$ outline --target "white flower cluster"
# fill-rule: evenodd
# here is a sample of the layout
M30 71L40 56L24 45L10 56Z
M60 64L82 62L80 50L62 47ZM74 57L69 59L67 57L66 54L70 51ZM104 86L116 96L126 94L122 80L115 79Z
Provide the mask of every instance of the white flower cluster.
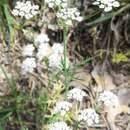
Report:
M74 88L68 92L67 97L69 99L73 99L81 102L86 95L87 97L87 94L85 93L86 92L78 88Z
M42 60L46 57L50 57L49 56L52 52L51 46L49 44L49 38L47 34L43 33L40 33L42 34L39 34L36 38L34 42L37 48L38 48L38 52L37 52L36 56L40 62Z
M61 113L59 114L63 116L67 113L65 112L68 112L72 106L72 104L66 101L61 101L57 102L53 112L54 114L59 113Z
M22 54L25 58L26 56L28 57L24 59L22 63L22 68L21 66L22 70L22 73L25 74L29 72L32 73L34 69L35 67L36 69L36 62L35 58L31 57L33 56L34 49L35 49L33 45L34 44L29 44L25 46L24 45Z
M63 54L64 49L62 44L58 43L54 43L54 46L53 44L52 48L54 52L59 54Z
M37 55L36 53L36 57L37 57L39 61L43 60L43 58L48 57L51 53L51 48L49 44L47 43L39 45Z
M52 49L53 53L50 55L48 59L49 59L49 66L53 68L59 68L60 69L62 65L62 63L64 59L64 48L62 44L58 43L54 43L52 47ZM70 64L68 57L66 57L66 68L70 67L69 66L69 62Z
M101 102L106 106L110 106L115 107L119 106L119 100L117 96L113 93L109 91L105 91L101 93L100 94L98 100L100 102Z
M99 123L99 116L94 109L90 108L82 110L81 110L78 116L78 121L82 121L86 123L87 123L88 126L93 126L91 125Z
M36 63L35 58L28 57L23 61L22 66L22 70L23 74L26 74L28 72L32 73L34 70L35 67L36 69Z
M26 17L24 18L29 19L38 14L39 10L39 6L31 3L31 1L21 2L22 1L17 1L16 4L15 8L13 9L12 14L15 16Z
M73 130L69 127L71 126L68 126L66 122L62 121L58 122L56 122L51 124L49 130Z
M83 20L83 17L80 16L80 13L77 8L70 8L68 5L68 0L45 0L45 4L46 2L49 8L60 7L56 13L57 18L62 19L65 23L66 25L71 26L72 26L72 21L78 21L79 22Z
M45 0L45 3L49 6L47 7L51 8L60 7L58 6L65 8L63 7L67 7L67 0Z
M79 22L83 20L83 17L80 16L80 13L77 8L64 8L60 10L59 9L59 13L58 11L56 15L58 19L59 18L65 21L65 24L71 26L72 24L73 19L74 21L78 21Z
M93 5L97 5L100 7L98 8L104 9L105 12L108 12L112 10L113 8L121 6L120 5L120 3L116 0L95 0L97 1L93 2Z
M33 54L34 49L35 49L33 45L31 44L29 44L23 47L23 54L22 52L23 56L32 56Z
M37 51L36 55L35 55L38 60L38 61L42 61L45 57L47 57L49 62L49 67L56 69L60 69L62 64L61 63L64 57L64 48L62 44L58 43L54 43L52 47L49 44L49 39L47 35L48 34L41 33L43 34L38 35L34 42L36 47L37 47ZM22 54L24 57L28 57L23 61L22 66L22 70L23 74L26 74L28 72L32 73L35 67L36 69L36 59L34 58L32 58L35 48L33 45L34 44L29 44L25 46L24 45ZM69 60L67 57L66 61L67 63L67 67L69 67Z
M62 59L62 55L58 55L57 53L54 53L48 57L49 63L49 67L53 68L56 69L54 68L59 68L60 70Z
M37 47L42 44L47 43L49 43L49 38L47 34L43 33L42 33L40 34L36 37L36 38L34 42Z
M49 45L49 39L47 35L48 34L42 34L38 35L35 41L36 46L38 47L38 51L36 56L40 62L42 60L46 57L47 57L49 62L49 67L54 68L59 68L61 67L61 63L64 57L64 48L62 44L58 43L54 43L52 47ZM69 61L68 57L66 61L67 63L67 68L69 65Z

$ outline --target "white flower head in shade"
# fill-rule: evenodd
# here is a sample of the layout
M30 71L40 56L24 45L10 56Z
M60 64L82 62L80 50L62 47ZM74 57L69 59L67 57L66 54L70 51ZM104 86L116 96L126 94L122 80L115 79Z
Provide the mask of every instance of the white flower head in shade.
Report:
M51 124L49 130L71 130L73 129L69 126L68 126L66 122L62 121L58 122L56 122Z
M53 113L54 114L58 113L63 116L67 113L65 112L68 112L72 106L73 105L69 102L65 101L61 101L57 102L55 107Z
M81 121L87 123L88 126L92 126L92 125L100 123L99 122L99 116L96 112L95 109L89 108L87 109L81 110L79 113L78 117L78 121Z
M98 5L99 7L100 8L104 10L106 12L108 12L112 10L112 9L120 6L120 3L116 0L95 0L97 1L93 2L93 5Z
M49 39L47 34L43 33L40 33L42 34L39 34L36 38L34 42L36 46L39 46L40 44L49 43Z
M105 91L101 93L100 94L98 100L100 102L104 104L104 106L110 106L115 107L119 106L119 100L117 96L113 93L110 91Z
M62 44L58 43L54 43L52 47L52 49L54 53L63 54L64 52L64 48Z
M32 56L33 54L34 49L35 49L33 45L34 44L29 44L23 47L23 53L22 51L23 56Z
M35 70L33 69L36 68L36 63L35 58L29 58L29 57L25 59L22 64L22 70L23 74L25 74L29 72L31 73Z
M38 48L38 53L37 51L36 57L37 57L39 61L43 60L43 58L47 57L52 53L52 49L48 43L42 43L44 44L40 44Z
M15 16L23 17L27 19L29 19L33 17L39 13L39 6L31 3L31 1L25 1L27 2L22 1L24 2L21 1L17 1L16 4L15 8L13 9L12 14Z
M67 98L69 99L73 99L81 102L86 95L87 97L87 94L85 93L86 92L81 89L77 88L73 88L72 90L68 91Z
M49 67L55 69L61 69L62 67L61 68L64 57L64 55L62 54L54 53L48 57L49 63ZM70 64L68 57L66 57L66 68L70 67L69 66L69 62Z
M49 63L49 67L56 69L56 68L60 68L61 64L61 63L63 56L58 54L59 53L54 53L48 57Z

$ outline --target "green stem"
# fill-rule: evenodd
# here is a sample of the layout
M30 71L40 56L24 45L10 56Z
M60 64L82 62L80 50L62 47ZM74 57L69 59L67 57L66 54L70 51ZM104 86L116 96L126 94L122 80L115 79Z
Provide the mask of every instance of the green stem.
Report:
M67 41L68 43L67 34L68 29L65 25L63 29L64 33L63 31L64 35L63 33L64 43L64 69L65 83L65 90L67 94L68 88L68 83L67 76L68 78L67 67Z

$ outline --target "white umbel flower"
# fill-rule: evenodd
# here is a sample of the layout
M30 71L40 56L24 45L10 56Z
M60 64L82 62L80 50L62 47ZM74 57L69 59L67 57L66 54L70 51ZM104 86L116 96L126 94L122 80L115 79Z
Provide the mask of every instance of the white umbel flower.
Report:
M60 10L59 10L56 15L57 17L58 18L63 19L61 20L65 20L63 21L67 24L65 25L71 26L72 24L73 19L74 21L78 21L79 22L83 20L83 17L80 16L80 13L77 8L64 8Z
M109 106L115 107L119 106L119 100L117 96L113 93L109 91L105 91L101 93L100 94L98 100L98 101L103 103L106 107Z
M21 2L19 1L15 3L17 4L16 5L12 12L13 15L16 16L23 17L27 19L29 19L33 17L39 13L39 6L31 3L31 1L22 2L21 0Z
M85 93L86 92L81 89L77 88L73 88L73 89L69 91L67 95L68 99L73 99L81 102L86 95L87 97L87 94Z
M54 43L52 47L52 49L54 53L63 54L64 52L64 48L62 44L58 43Z
M47 34L43 33L39 34L36 38L34 42L36 46L40 46L38 45L45 43L49 43L49 39Z
M51 124L49 130L72 130L70 126L68 126L66 122L62 121L58 122L56 122Z
M64 116L66 113L67 112L69 111L72 106L72 104L66 101L60 101L58 102L57 102L53 112L53 114L60 113L60 115Z
M64 8L67 7L67 0L45 0L45 2L48 6L50 8L60 7Z
M52 50L49 44L47 43L42 43L44 44L40 44L38 50L37 55L36 53L36 57L37 57L39 61L43 60L43 58L48 57L52 52Z
M23 47L23 53L22 51L23 56L32 56L33 54L34 49L35 49L33 45L31 44L29 44Z
M60 68L63 57L63 55L59 55L58 53L54 53L48 57L49 63L49 67L56 69L56 68Z
M63 44L59 43L54 43L52 47L52 49L53 53L50 55L48 59L49 59L49 66L52 68L59 68L59 69L63 67L64 59L64 48ZM66 57L66 68L70 67L69 66L69 62L70 64L68 57Z
M92 125L100 123L99 122L99 116L94 109L90 108L82 110L81 110L78 116L78 121L82 121L86 123L87 123L88 126L92 126Z
M120 5L119 1L115 0L95 0L93 3L93 5L96 5L100 7L98 8L104 9L105 12L109 12L114 8L121 6Z
M29 58L29 57L25 59L22 64L22 70L23 74L25 74L29 72L31 73L35 70L33 69L36 68L36 63L35 58Z
M51 54L48 58L49 62L49 67L55 69L61 69L63 64L62 63L64 60L64 55L62 54L56 53ZM70 64L68 57L66 57L66 68L70 67L69 66L69 62Z

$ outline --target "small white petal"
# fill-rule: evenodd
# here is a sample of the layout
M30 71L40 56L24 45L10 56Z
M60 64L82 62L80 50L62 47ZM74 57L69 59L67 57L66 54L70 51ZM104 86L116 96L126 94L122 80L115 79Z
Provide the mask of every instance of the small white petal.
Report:
M113 7L119 7L120 5L121 4L117 1L113 2L112 6L113 4Z
M19 16L24 16L25 14L25 12L21 11L19 12Z
M104 4L100 4L102 5L98 5L100 6L98 7L102 9L106 7L105 6Z
M112 9L112 7L105 7L104 10L106 12L110 12Z
M93 2L93 5L97 5L101 4L97 1Z
M18 16L19 14L19 10L15 9L12 11L12 13L14 16Z
M36 46L39 46L41 44L50 42L49 41L49 39L47 34L42 33L40 34L39 34L36 38L34 42Z

